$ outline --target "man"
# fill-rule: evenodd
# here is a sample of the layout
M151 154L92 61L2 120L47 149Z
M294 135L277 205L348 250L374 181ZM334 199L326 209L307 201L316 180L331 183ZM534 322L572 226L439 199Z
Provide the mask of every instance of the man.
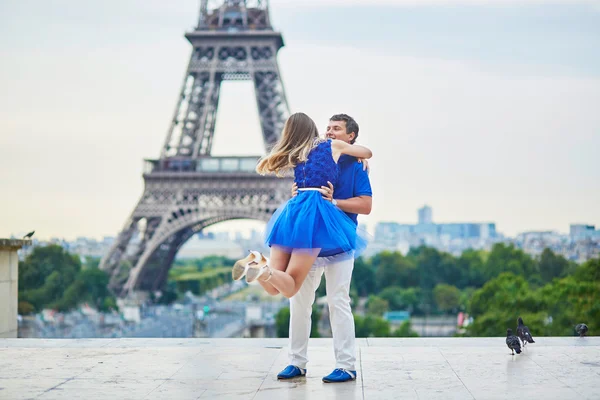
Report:
M290 299L290 364L277 375L278 379L289 379L306 375L308 339L310 335L312 306L315 299L315 292L319 285L324 272L326 279L326 289L334 346L336 369L322 380L327 383L350 381L356 379L355 330L349 295L354 259L346 254L325 254L321 253L297 294ZM367 171L355 158L342 155L338 162L340 169L340 177L334 193L333 186L322 188L323 197L341 209L357 224L357 214L370 214L372 205L372 192ZM354 119L344 113L332 116L327 127L326 137L353 144L358 137L359 127ZM292 196L297 193L294 185Z

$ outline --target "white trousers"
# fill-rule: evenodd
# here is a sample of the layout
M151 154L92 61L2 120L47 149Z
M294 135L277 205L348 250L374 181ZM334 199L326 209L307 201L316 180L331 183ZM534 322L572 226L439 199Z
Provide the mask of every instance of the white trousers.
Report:
M307 351L311 328L311 320L312 308L315 298L315 293L320 283L322 275L325 272L327 298L329 309L336 363L336 368L341 368L349 370L355 370L355 327L349 296L352 273L354 265L354 259L345 255L341 257L334 257L318 258L297 294L290 299L290 347L289 352L290 364L305 369L308 361Z

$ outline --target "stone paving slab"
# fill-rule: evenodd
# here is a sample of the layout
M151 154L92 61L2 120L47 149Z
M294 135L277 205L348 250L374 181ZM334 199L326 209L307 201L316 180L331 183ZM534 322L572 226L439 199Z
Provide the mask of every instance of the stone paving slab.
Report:
M512 399L600 399L600 338L538 338L520 355L512 357L502 337L491 338L371 338L358 340L357 381L340 384L324 384L320 379L334 368L332 339L311 339L309 346L310 362L307 377L288 381L277 381L276 374L287 365L287 339L124 339L0 339L0 399L282 399Z

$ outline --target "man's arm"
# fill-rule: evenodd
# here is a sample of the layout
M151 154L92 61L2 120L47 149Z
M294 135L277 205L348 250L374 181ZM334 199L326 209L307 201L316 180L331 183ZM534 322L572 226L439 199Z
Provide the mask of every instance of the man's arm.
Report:
M368 195L362 195L346 199L336 199L336 204L338 208L345 212L354 214L369 215L372 209L372 196ZM334 188L331 182L327 182L329 187L322 186L320 190L319 190L322 194L324 199L328 201L333 201Z
M360 196L342 200L337 200L337 207L343 211L348 213L366 215L370 215L372 208L372 196Z

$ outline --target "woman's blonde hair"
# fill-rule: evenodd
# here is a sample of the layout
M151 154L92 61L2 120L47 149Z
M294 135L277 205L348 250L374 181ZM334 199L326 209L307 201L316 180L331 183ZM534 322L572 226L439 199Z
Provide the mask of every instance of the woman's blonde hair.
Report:
M310 152L313 148L315 141L319 137L316 125L312 119L303 113L295 113L288 118L286 122L280 139L274 146L268 155L260 159L256 168L257 172L262 175L270 173L274 173L278 176L282 176L288 171L292 169L298 164L307 160Z

